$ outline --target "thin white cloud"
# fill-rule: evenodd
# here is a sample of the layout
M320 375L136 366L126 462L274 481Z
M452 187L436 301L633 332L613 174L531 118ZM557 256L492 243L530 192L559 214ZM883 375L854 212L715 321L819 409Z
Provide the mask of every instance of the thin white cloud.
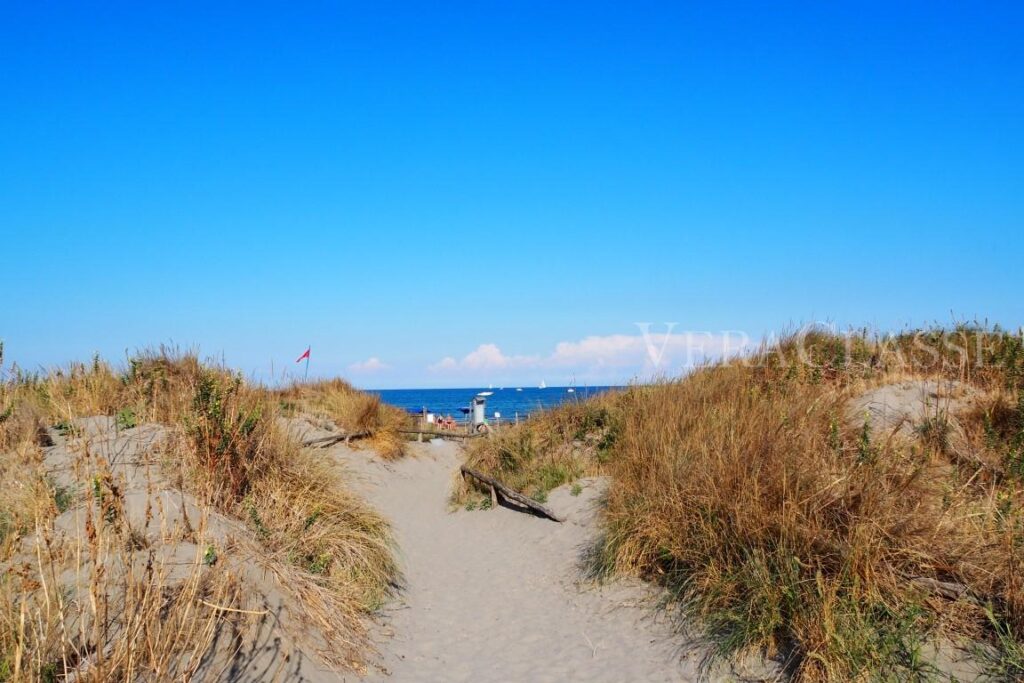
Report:
M458 361L452 357L446 357L428 367L429 371L437 372L447 370L453 370L459 367Z
M590 336L578 341L571 342L567 341L558 343L553 352L547 359L548 364L557 367L597 366L601 367L610 366L619 367L644 364L644 339L640 336L620 335L610 335L608 336Z
M363 374L369 374L389 369L391 367L384 363L378 357L371 357L365 361L353 363L347 367L352 372Z
M477 349L465 356L461 362L461 366L468 369L484 369L503 368L509 365L510 359L503 354L496 344L481 344Z
M449 356L444 358L428 367L432 372L451 371L489 371L521 368L536 367L540 357L530 356L509 356L503 353L497 345L492 343L486 343L480 345L474 350L459 360Z
M584 373L592 372L604 375L613 372L623 375L642 375L675 371L694 366L708 359L719 358L750 350L753 346L748 336L738 332L712 333L708 332L652 333L645 327L641 327L641 334L592 335L576 341L560 341L549 354L543 355L507 355L494 343L482 344L459 360L450 356L428 367L432 372L465 375L475 375L512 370L547 370Z
M483 344L469 354L461 361L460 366L470 369L487 369L529 367L535 366L541 358L533 356L509 356L504 354L497 345L493 344Z

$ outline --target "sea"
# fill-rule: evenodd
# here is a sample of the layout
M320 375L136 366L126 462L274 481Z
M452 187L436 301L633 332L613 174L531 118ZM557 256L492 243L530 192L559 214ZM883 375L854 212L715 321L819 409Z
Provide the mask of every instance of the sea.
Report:
M580 401L614 387L600 386L596 387L532 387L416 389L373 390L384 402L418 415L425 408L428 412L460 418L474 397L484 392L491 392L486 398L486 415L488 419L515 419L517 415L521 419L537 411L554 407L569 401Z

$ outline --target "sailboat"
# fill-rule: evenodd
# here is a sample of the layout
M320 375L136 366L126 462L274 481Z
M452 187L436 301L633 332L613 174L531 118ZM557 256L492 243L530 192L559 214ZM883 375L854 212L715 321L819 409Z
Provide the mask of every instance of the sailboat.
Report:
M546 389L547 385L545 384L547 383L542 380L538 388L541 389Z

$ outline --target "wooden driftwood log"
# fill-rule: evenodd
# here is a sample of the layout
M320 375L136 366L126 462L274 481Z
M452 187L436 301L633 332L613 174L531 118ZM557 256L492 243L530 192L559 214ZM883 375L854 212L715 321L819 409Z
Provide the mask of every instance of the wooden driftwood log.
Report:
M308 440L302 442L302 447L309 447L326 448L337 443L343 442L348 443L354 440L365 438L372 436L372 432L368 431L362 431L351 433L342 433L329 435Z
M445 438L458 438L462 439L479 438L486 436L484 433L468 433L457 431L431 430L409 429L399 429L398 432L402 434L417 435Z
M932 594L940 596L949 600L965 599L976 604L980 604L979 600L971 594L968 586L960 583L946 581L942 581L928 577L911 577L910 582Z
M497 494L506 499L531 510L539 515L557 522L565 521L548 508L536 501L509 488L497 480L464 465L460 469L462 477L471 476L489 487L493 500Z

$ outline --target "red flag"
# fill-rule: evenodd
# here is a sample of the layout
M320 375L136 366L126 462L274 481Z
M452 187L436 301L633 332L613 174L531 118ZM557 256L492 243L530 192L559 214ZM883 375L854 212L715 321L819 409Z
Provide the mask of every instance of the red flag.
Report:
M310 358L310 353L311 347L308 347L303 354L298 357L295 362L297 363L302 361L302 360Z

